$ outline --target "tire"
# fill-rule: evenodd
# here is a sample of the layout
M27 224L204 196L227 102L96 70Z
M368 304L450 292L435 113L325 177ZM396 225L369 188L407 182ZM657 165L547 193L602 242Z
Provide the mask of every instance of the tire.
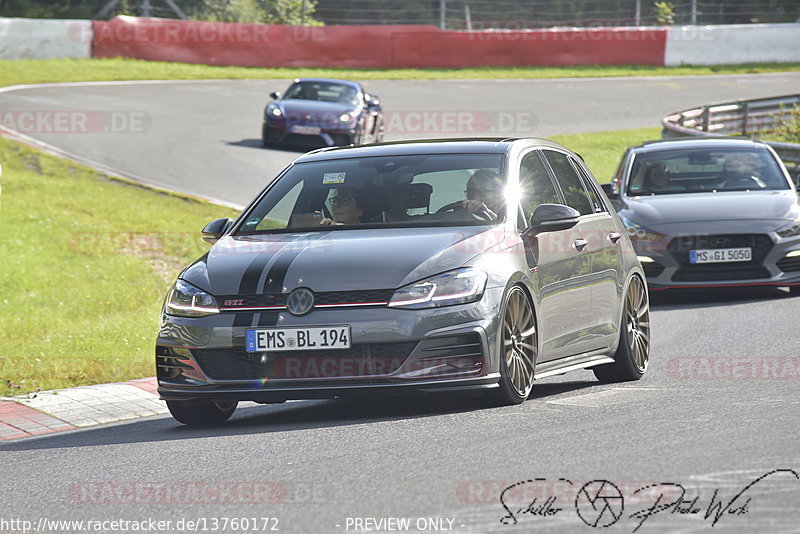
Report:
M532 306L525 292L518 286L513 286L505 299L502 323L500 329L500 375L499 388L487 392L487 403L493 406L521 404L527 398L533 387L534 367L538 350L536 321Z
M620 327L620 338L618 347L614 357L615 363L598 366L592 369L597 379L604 383L609 383L639 380L644 375L649 362L650 340L649 303L647 292L642 281L637 275L631 279L625 298L625 309Z
M219 425L227 421L234 412L238 403L237 401L170 401L166 401L169 410L174 419L183 424L193 426L212 426Z

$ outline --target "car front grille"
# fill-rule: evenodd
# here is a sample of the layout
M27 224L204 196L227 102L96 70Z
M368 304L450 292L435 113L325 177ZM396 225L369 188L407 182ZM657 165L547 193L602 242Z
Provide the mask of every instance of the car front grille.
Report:
M795 272L800 271L800 255L795 257L785 257L777 262L777 267L782 271L786 273L791 272Z
M293 379L344 378L378 376L393 373L404 363L416 346L418 342L407 342L364 344L354 345L349 349L313 351L298 351L249 353L241 349L193 349L192 354L203 371L209 378L217 380L252 380Z
M336 305L359 304L366 304L370 303L383 304L387 303L393 294L394 290L364 290L362 291L347 291L325 292L315 293L315 305Z
M725 235L684 236L673 238L670 242L668 249L680 267L672 277L672 281L715 281L760 279L770 277L770 273L763 265L764 260L773 247L773 242L768 235L754 234L731 234ZM749 246L752 250L752 260L745 262L694 264L689 263L689 250L701 249L740 248Z
M394 293L392 289L381 289L377 290L359 290L324 292L314 293L315 306L331 306L366 305L385 305ZM231 295L220 296L216 298L228 311L233 311L237 308L266 307L285 307L287 294L258 294L241 296Z

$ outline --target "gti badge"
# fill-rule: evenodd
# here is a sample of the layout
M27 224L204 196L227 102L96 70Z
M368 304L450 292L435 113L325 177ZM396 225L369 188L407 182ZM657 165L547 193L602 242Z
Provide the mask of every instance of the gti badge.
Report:
M311 290L301 287L292 291L287 298L287 309L291 314L299 316L306 314L314 307L314 296Z

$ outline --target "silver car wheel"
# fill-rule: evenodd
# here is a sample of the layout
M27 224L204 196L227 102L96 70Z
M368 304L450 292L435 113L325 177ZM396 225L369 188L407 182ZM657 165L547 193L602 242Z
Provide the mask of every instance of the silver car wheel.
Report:
M639 373L644 373L648 365L650 348L650 325L648 296L639 277L634 277L631 281L626 298L626 332L633 363Z
M524 292L518 287L513 287L509 293L503 324L502 344L508 381L515 395L523 399L527 397L533 387L534 367L536 358L537 334L536 326L532 308Z

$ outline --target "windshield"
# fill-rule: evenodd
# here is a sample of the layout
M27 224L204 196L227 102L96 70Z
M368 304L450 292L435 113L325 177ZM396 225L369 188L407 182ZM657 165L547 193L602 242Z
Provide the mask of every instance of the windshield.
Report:
M449 154L441 155L386 156L299 163L292 166L249 212L236 235L270 232L305 231L350 228L486 225L500 222L505 211L503 201L502 154Z
M627 195L653 195L691 193L709 191L782 190L789 189L789 184L775 159L768 150L761 148L746 149L738 148L732 149L700 149L665 151L638 155L634 161L629 177L627 191Z
M347 104L355 107L359 104L358 91L356 87L352 85L332 82L313 81L300 81L291 85L283 98L285 100L293 99L312 100Z

